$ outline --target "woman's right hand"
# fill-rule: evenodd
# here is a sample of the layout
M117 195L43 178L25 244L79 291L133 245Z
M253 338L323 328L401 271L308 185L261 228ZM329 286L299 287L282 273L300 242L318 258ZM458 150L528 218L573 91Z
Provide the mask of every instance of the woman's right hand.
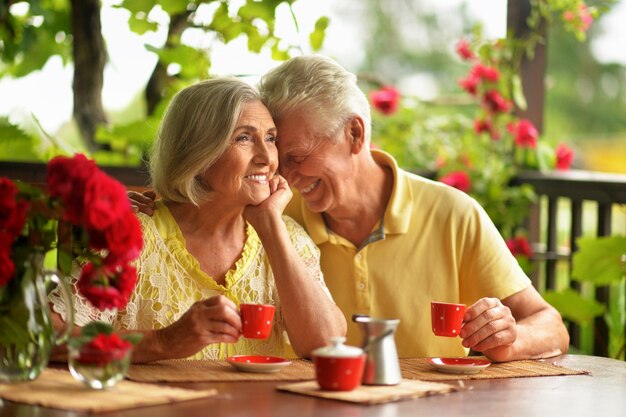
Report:
M132 209L135 213L140 212L150 216L152 216L156 207L155 201L156 199L156 193L151 190L147 190L142 193L135 191L128 191L127 195L129 199Z
M195 354L211 343L234 343L238 341L241 335L242 323L237 307L233 302L224 296L219 295L195 303L187 310L179 320L167 327L157 331L159 343L163 352L170 358L185 358Z

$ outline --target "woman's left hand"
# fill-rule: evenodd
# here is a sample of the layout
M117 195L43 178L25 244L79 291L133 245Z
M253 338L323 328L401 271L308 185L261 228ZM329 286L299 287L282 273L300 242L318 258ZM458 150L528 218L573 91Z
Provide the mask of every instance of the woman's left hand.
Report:
M270 196L261 203L255 206L247 205L244 211L244 217L255 229L262 224L263 220L276 215L280 218L285 208L291 199L293 194L285 178L277 174L269 181Z

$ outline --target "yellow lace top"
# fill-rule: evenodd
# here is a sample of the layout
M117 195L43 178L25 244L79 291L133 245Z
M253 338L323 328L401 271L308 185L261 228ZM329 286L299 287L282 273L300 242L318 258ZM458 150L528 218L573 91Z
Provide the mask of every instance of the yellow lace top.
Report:
M242 254L234 268L226 272L226 286L220 285L201 270L198 261L187 251L184 237L168 208L159 201L153 217L138 214L143 230L144 248L136 263L138 278L136 287L126 308L122 311L108 310L102 312L92 307L83 297L75 295L75 324L82 326L92 320L99 320L111 323L117 328L128 329L156 329L166 327L177 320L197 301L221 294L238 304L243 303L266 303L276 305L275 323L269 338L262 340L241 338L237 343L217 343L208 346L192 358L197 359L222 359L229 356L243 354L271 355L285 357L295 357L285 330L278 294L267 255L255 230L248 223L246 231L247 238ZM327 296L331 297L326 287L319 264L319 250L300 225L288 216L283 216L291 241L314 279L322 286ZM50 297L54 309L65 318L65 306L59 293L53 292ZM78 268L72 279L74 285L79 275Z

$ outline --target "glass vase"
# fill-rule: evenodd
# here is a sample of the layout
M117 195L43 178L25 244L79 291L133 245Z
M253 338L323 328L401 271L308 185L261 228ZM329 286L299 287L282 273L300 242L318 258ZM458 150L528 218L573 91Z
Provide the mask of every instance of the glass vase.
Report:
M73 306L69 286L65 280L60 278L56 271L44 271L43 266L43 254L36 253L28 256L22 267L16 268L16 274L4 287L0 288L0 382L22 382L36 379L47 364L53 347L66 341L73 323ZM62 333L55 332L51 318L46 288L52 283L60 286L68 309L68 317L65 328Z
M132 351L132 348L116 349L105 351L94 349L85 346L78 348L69 345L69 369L74 378L92 389L104 389L112 387L124 378L129 368Z

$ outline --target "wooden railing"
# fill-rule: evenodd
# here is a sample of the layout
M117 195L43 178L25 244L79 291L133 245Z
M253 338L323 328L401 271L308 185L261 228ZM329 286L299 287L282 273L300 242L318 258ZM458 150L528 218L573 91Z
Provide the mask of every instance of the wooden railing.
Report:
M535 171L521 172L516 179L516 183L525 183L533 185L540 199L531 212L529 223L530 238L535 252L533 256L536 268L532 276L534 285L541 290L557 290L557 267L564 262L567 266L567 280L571 288L580 291L580 285L575 281L569 280L572 256L577 249L576 240L580 236L589 234L589 225L584 222L591 220L595 223L593 233L597 236L608 236L614 234L626 234L625 230L616 230L614 219L620 221L626 229L626 175L612 174L584 171L573 171L542 173ZM594 345L593 354L607 357L608 335L607 326L603 318L597 318L593 324ZM608 306L610 294L608 287L596 287L595 292L596 301ZM581 341L580 327L570 323L570 334L573 347L580 347ZM557 228L559 216L569 216L569 224ZM566 236L559 241L558 234L564 232ZM622 216L619 220L614 215Z

